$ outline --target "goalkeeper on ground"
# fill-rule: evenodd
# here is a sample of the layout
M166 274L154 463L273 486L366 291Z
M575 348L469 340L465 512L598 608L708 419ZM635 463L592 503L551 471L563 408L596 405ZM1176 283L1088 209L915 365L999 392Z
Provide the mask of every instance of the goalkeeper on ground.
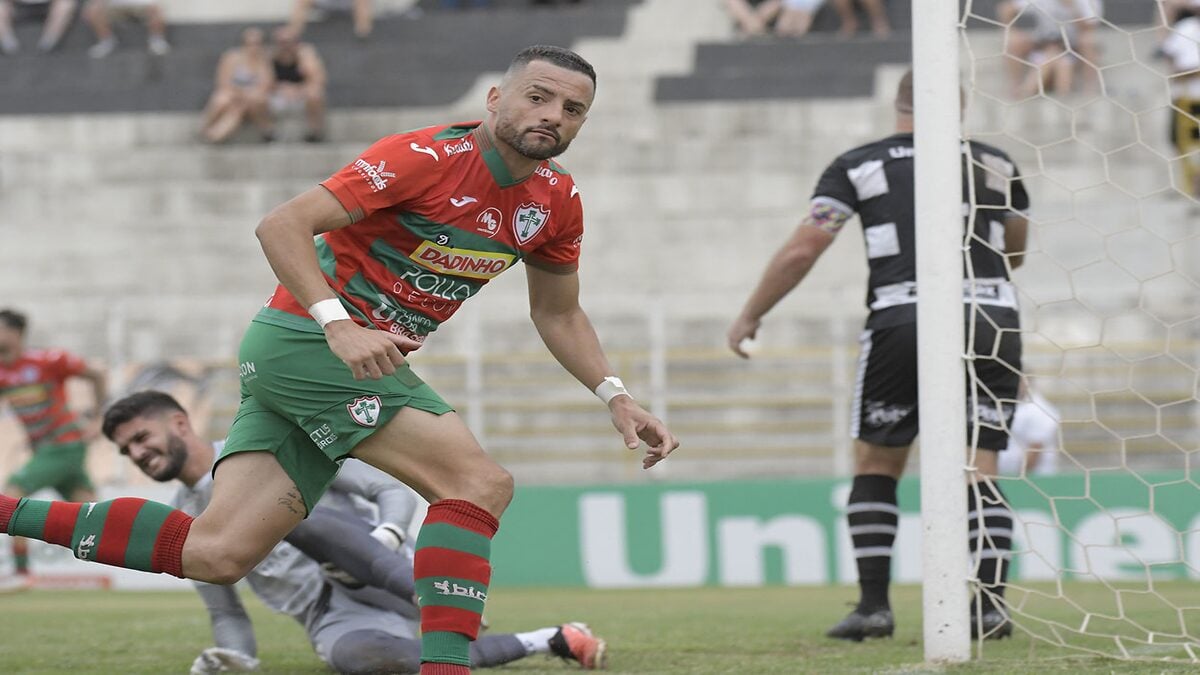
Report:
M349 459L315 509L245 577L253 593L271 609L291 616L303 625L318 656L340 673L416 673L420 670L419 611L416 605L410 544L406 534L419 498L410 488L362 462ZM174 506L194 517L208 506L214 488L210 470L220 449L196 434L184 409L166 393L146 390L119 400L106 411L102 431L142 472L160 482L181 481ZM603 666L606 644L581 623L570 623L517 634L487 635L472 643L470 653L474 667L498 666L539 652L556 655L590 669ZM215 646L204 650L192 665L192 674L256 670L259 663L252 624L234 587L194 582L211 616Z

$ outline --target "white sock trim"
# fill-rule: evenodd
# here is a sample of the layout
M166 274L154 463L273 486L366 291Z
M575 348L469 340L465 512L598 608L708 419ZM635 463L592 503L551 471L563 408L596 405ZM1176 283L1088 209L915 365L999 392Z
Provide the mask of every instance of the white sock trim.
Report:
M559 627L547 627L524 633L516 633L515 636L522 644L525 647L527 654L544 653L549 653L550 649L549 642L552 637L559 631Z

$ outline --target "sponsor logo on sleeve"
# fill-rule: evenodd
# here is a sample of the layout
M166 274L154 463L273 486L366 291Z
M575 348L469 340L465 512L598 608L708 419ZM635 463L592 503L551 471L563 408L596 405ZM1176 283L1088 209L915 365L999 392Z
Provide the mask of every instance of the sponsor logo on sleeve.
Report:
M381 160L377 166L359 158L354 162L353 167L366 182L371 185L373 193L385 189L388 185L387 179L396 177L395 173L385 170L386 165L386 161Z

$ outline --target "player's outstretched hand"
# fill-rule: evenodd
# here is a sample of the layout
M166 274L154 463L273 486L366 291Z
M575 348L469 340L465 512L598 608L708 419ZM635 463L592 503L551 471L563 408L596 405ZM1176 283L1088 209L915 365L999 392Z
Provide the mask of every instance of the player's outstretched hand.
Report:
M663 460L679 446L679 441L672 435L663 422L645 410L629 396L616 396L610 402L609 406L615 428L621 433L628 448L632 450L638 448L641 442L645 442L647 446L646 453L643 459L643 468L648 469Z
M412 339L380 330L364 328L349 320L338 320L327 323L324 330L331 351L347 365L355 379L378 379L395 373L397 368L405 363L404 355L420 347L420 343Z
M210 675L226 672L248 672L257 670L260 663L259 659L232 649L216 647L211 647L204 650L194 661L190 671L190 675Z
M750 358L755 343L756 335L761 323L760 321L752 320L739 316L728 330L727 341L729 347L734 353L743 358Z

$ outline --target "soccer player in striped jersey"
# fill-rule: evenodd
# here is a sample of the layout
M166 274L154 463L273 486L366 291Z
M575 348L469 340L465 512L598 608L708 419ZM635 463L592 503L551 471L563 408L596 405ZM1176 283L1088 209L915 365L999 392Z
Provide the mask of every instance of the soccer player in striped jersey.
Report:
M915 231L918 225L914 202L912 71L902 77L896 99L896 134L843 153L824 171L814 191L808 215L772 260L728 334L728 345L738 356L749 357L744 345L757 334L763 316L797 286L855 212L862 222L869 270L866 325L863 333L850 430L855 440L855 474L846 512L857 563L861 595L856 609L826 635L856 641L892 635L895 628L888 595L892 549L899 519L896 488L918 430ZM967 345L978 384L968 391L968 420L979 420L975 468L968 489L970 545L977 561L980 592L972 616L973 632L990 638L1010 635L1012 627L1001 607L1013 526L1011 512L993 478L997 473L997 455L1006 445L1018 390L1021 354L1017 300L1008 272L1021 264L1025 243L1029 200L1015 165L1002 150L973 141L964 146L963 204L970 248L963 265L974 272L964 284L964 319L972 323L973 344Z
M68 500L83 501L95 499L94 487L85 467L88 429L81 417L68 408L66 383L73 378L85 379L91 387L92 401L97 408L103 404L107 380L103 371L90 366L80 357L59 349L33 350L25 348L27 316L10 309L0 310L0 403L6 403L13 411L26 432L34 456L6 480L5 493L15 497L31 494L45 488L51 488ZM28 545L23 537L13 541L14 569L17 583L12 588L26 588L29 582Z
M477 635L491 573L490 544L514 490L512 476L485 453L458 415L410 369L405 357L492 278L521 261L525 263L531 319L554 358L607 405L613 424L630 450L646 445L642 466L651 469L679 445L666 426L637 403L616 376L579 301L578 261L583 234L581 196L568 171L550 159L564 152L585 122L595 94L595 71L581 56L560 47L534 46L518 52L499 84L488 91L484 121L433 127L386 137L329 179L270 211L255 231L281 285L247 330L238 355L243 399L214 470L213 500L197 518L157 503L128 499L89 505L0 498L0 530L70 546L79 558L224 584L239 580L309 513L347 457L356 457L407 483L432 504L416 541L415 574L421 605L421 675L461 675L470 672L469 644Z

